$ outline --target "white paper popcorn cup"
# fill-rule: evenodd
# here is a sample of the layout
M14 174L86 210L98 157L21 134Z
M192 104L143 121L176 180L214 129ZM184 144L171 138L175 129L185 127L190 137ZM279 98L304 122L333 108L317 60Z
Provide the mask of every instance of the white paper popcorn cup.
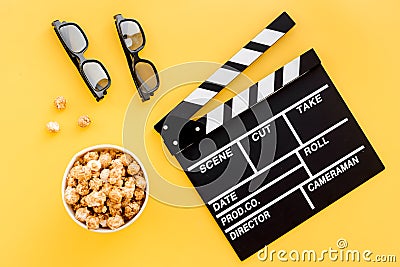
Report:
M67 166L63 176L61 188L62 198L63 203L66 210L70 217L79 225L87 230L94 232L105 233L109 233L119 231L126 228L139 218L143 211L146 206L148 200L149 194L149 183L147 174L145 169L142 163L136 155L130 151L122 147L114 145L108 144L101 144L86 148L80 151L74 155ZM147 184L145 191L145 199L139 211L133 218L117 229L101 228L94 230L89 230L86 225L86 224L79 221L75 218L75 213L71 206L65 202L65 190L67 186L67 177L70 170L74 164L77 159L85 154L90 151L101 151L106 149L112 149L120 151L129 155L133 157L133 158L140 166Z

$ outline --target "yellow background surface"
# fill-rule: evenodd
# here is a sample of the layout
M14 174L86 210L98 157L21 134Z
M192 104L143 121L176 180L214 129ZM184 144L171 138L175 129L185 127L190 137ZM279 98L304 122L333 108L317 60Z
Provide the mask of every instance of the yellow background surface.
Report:
M306 0L214 1L210 0L132 1L31 1L13 0L0 3L1 42L0 57L1 94L0 99L1 137L0 207L0 266L263 266L268 265L285 266L291 263L261 262L254 255L244 262L240 261L205 207L181 208L167 205L151 197L143 214L133 225L122 231L111 234L92 233L78 226L68 217L61 200L61 179L66 166L73 155L85 147L102 143L123 144L122 132L125 113L132 97L136 94L115 29L113 15L119 13L139 20L145 31L148 43L140 56L152 60L160 71L178 64L196 61L224 62L284 10L298 23L293 30L246 71L247 75L256 81L310 48L315 48L329 74L385 165L386 170L295 229L269 245L269 249L310 249L321 250L336 246L336 239L346 238L351 249L370 249L376 254L395 254L400 258L399 203L400 174L399 153L400 116L399 107L400 91L398 86L400 54L400 2L396 0L338 0L332 1ZM77 22L85 31L89 40L89 48L84 56L98 59L106 66L112 78L112 85L103 102L96 103L59 42L50 23L55 19ZM160 138L154 133L147 138L151 144L148 149L163 176L183 185L189 184L184 174L171 167L162 152ZM159 104L152 114L153 120L158 119L196 87L182 89L174 98ZM52 101L58 95L64 96L69 100L67 110L60 112L53 107ZM88 114L94 122L88 129L81 129L75 123L81 114ZM50 120L57 120L62 128L59 134L53 135L46 132L45 125ZM136 126L137 136L143 144L144 118L139 118ZM138 116L153 103L141 103L136 97L131 103L137 104ZM321 266L334 264L326 260ZM297 266L309 266L308 262Z

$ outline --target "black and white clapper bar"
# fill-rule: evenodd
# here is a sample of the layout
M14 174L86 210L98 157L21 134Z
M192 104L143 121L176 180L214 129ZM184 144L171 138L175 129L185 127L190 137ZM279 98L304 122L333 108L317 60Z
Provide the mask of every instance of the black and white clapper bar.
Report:
M226 237L242 261L320 211L383 170L384 166L341 97L313 49L309 50L197 120L190 120L193 115L292 28L296 23L285 12L277 18L180 103L155 126L169 150L177 159Z

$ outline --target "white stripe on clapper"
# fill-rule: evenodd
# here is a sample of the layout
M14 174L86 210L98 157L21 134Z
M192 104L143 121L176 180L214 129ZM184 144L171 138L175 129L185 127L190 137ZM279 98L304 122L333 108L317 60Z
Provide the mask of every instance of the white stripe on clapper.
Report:
M207 81L224 86L228 84L240 74L240 72L226 69L224 68L220 68L210 77L209 78Z
M264 99L268 96L273 93L274 89L275 76L275 72L272 73L263 79L259 81L258 85L258 89L257 102L259 102Z
M207 114L206 133L208 133L223 123L224 105L221 105L219 106Z
M277 31L269 29L266 28L251 41L271 46L285 34L282 32Z
M189 96L184 99L184 101L199 105L203 106L206 103L218 93L216 92L201 88L198 88L192 92Z
M294 60L290 62L283 67L283 85L284 85L288 83L299 76L300 68L300 57L299 57Z
M232 116L230 117L234 117L241 113L245 110L248 109L249 101L249 90L245 90L237 95L237 96L233 98L232 109Z
M230 61L244 65L248 66L256 60L262 53L260 52L244 48L243 48L231 58Z

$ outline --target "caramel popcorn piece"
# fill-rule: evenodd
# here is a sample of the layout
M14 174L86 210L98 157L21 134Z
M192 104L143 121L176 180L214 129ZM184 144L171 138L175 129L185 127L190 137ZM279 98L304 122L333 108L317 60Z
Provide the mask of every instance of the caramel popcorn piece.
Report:
M135 178L131 177L128 177L127 180L126 180L124 185L126 186L124 187L131 188L135 188Z
M107 182L108 180L108 178L110 174L110 170L108 169L103 169L100 174L100 178L103 182Z
M107 214L101 214L98 216L100 220L100 223L101 227L106 228L107 226L107 221L109 217Z
M106 195L107 196L108 196L110 192L113 187L111 184L107 183L103 184L103 185L101 189L101 191L105 193Z
M108 153L101 153L99 157L99 161L100 161L102 167L105 168L106 168L111 164L112 160L111 155Z
M80 165L76 166L71 169L69 174L73 177L77 179L79 181L86 181L90 179L91 177L91 173L90 169L86 166L83 166Z
M72 187L67 187L64 194L64 198L67 204L71 205L77 203L79 201L80 197L80 196L76 189Z
M87 218L90 214L90 212L86 207L82 208L83 207L76 209L75 218L79 221L85 223Z
M108 181L110 184L115 184L120 180L122 179L122 170L118 169L111 169L109 176Z
M145 178L141 176L137 175L135 177L134 175L135 181L135 183L136 187L140 188L144 190L145 189L147 184Z
M105 213L107 212L107 206L101 205L102 206L93 207L93 211L98 214Z
M111 169L123 169L124 167L123 163L122 162L119 158L112 160L111 165Z
M135 187L131 188L126 187L122 187L121 189L123 197L128 200L132 199L134 195L135 189Z
M103 184L102 180L99 178L94 178L89 181L89 188L94 191L99 191L101 187Z
M89 194L89 186L87 182L82 182L77 185L76 190L79 194L79 195L84 196L88 194Z
M85 163L87 163L92 160L98 160L99 156L97 152L95 151L89 151L91 152L87 152L84 156L83 159Z
M133 162L133 158L128 154L125 153L119 157L120 160L122 164L126 167L130 165Z
M111 216L122 215L122 208L119 208L112 206L109 207L109 212Z
M104 192L100 191L93 191L88 195L87 195L85 200L88 206L88 207L92 207L99 206L103 205L106 200L106 196Z
M131 199L126 198L124 197L121 203L121 207L124 208L131 203Z
M110 149L108 152L113 160L114 158L115 160L117 153L117 151L113 149Z
M71 205L74 211L78 210L78 209L83 207L83 205L78 202L79 203L73 204Z
M138 213L140 209L140 205L138 203L134 202L132 202L125 207L124 211L124 215L127 219L131 219Z
M123 219L120 215L118 215L108 218L107 222L107 226L112 229L116 229L123 225L124 224L124 220Z
M140 168L139 164L135 161L132 162L132 163L128 165L127 170L128 174L133 175L137 174L140 170Z
M106 203L106 204L108 207L110 215L114 216L118 215L122 215L122 204L120 203L115 203L108 199Z
M83 207L87 207L88 205L88 203L86 201L87 196L83 196L80 200L80 206Z
M101 164L100 161L96 160L90 160L89 162L88 160L87 166L91 171L92 173L99 172L101 168Z
M60 96L59 96L54 99L54 103L55 107L59 110L64 110L66 107L67 102L65 98L66 97Z
M122 193L120 189L115 187L115 188L112 189L109 193L109 198L112 202L116 203L120 203L122 201L122 197L123 197Z
M138 188L136 188L134 194L136 200L140 200L144 198L145 194L145 193L142 189Z
M67 186L72 187L76 187L77 183L77 180L69 174L68 173L67 180Z
M60 127L58 123L59 122L53 121L51 121L47 123L46 126L48 131L52 133L58 133L60 131Z
M88 229L93 230L95 230L99 228L100 220L97 216L88 216L86 220L86 224L88 228Z
M90 125L91 124L91 120L88 115L83 115L78 118L78 126L82 128L84 128Z

